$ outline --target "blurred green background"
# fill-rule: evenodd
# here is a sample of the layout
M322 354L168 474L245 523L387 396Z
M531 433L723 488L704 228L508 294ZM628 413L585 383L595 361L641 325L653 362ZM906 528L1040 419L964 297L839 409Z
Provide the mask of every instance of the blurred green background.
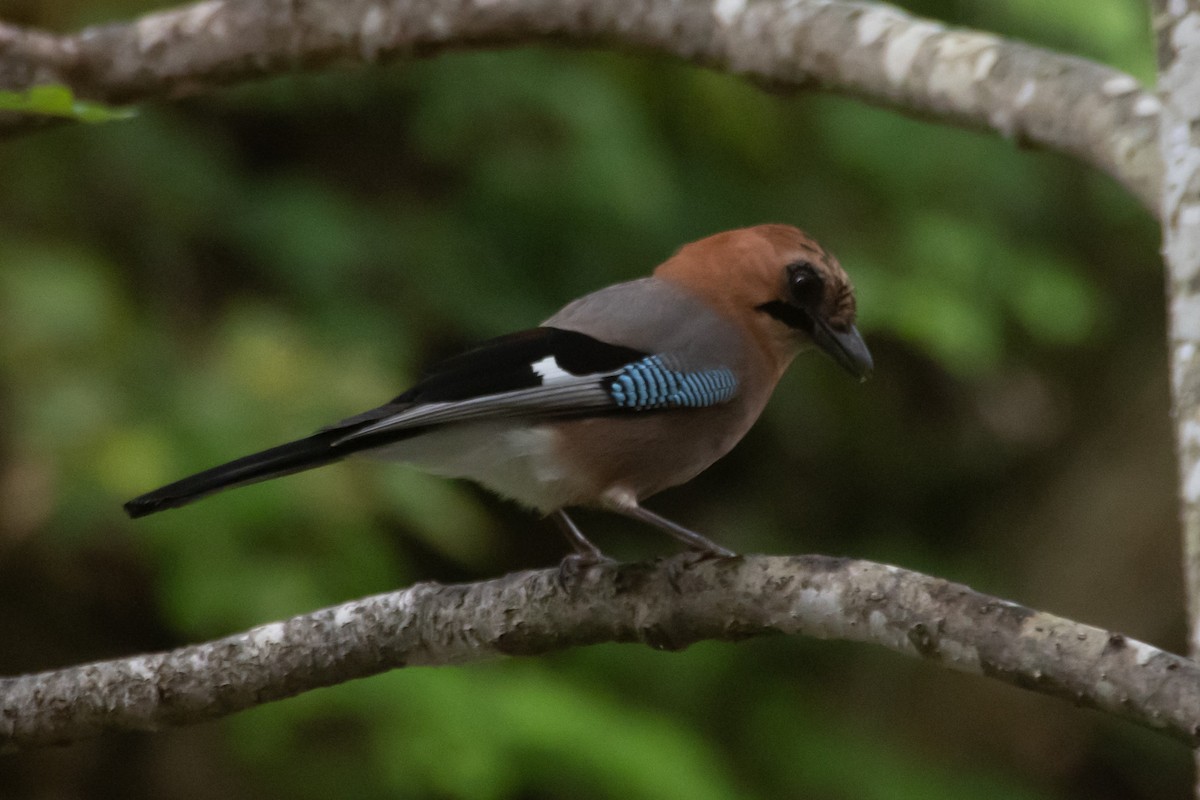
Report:
M0 673L11 674L177 646L424 579L470 580L557 563L565 548L554 527L469 486L358 461L224 495L134 524L121 514L121 501L197 469L292 438L396 395L431 361L477 340L537 323L574 295L646 273L681 243L726 228L773 220L801 225L838 254L859 287L860 324L876 356L876 378L860 386L815 354L796 363L755 431L727 458L692 483L653 500L650 506L744 552L841 554L898 563L1180 651L1184 648L1158 228L1114 183L1062 158L817 94L768 94L729 77L653 57L535 48L285 78L142 111L133 121L58 129L0 143ZM1012 798L1161 798L1186 795L1191 753L1181 745L1093 712L864 646L776 638L667 654L617 645L463 668L405 670L268 706L224 721L150 735L125 735L0 759L0 798ZM1151 42L1143 3L1127 0L926 1L909 10L1099 59L1153 82ZM147 11L149 2L0 0L0 18L62 31ZM674 551L670 540L618 519L582 513L579 521L608 552L631 561Z

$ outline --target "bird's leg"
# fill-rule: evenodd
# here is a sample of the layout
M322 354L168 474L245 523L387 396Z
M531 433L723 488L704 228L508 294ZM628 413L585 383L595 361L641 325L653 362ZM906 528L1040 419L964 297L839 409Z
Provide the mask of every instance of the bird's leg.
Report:
M736 557L737 554L697 533L644 508L637 504L616 506L612 509L617 512L649 524L658 528L680 541L690 548L711 557Z
M555 522L572 547L574 552L566 556L560 566L560 578L565 579L570 574L574 574L587 567L605 563L614 563L612 559L606 557L598 547L588 539L584 535L570 518L563 510L559 509L551 514Z

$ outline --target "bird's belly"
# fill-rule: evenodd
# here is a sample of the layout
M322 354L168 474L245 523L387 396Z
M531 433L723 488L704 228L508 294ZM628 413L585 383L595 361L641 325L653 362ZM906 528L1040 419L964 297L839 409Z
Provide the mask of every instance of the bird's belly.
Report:
M639 501L662 490L688 481L728 452L742 437L758 413L748 414L734 404L706 409L567 421L560 425L559 462L571 464L581 482L587 485L585 504L605 505L612 492L623 492Z
M381 458L403 462L440 476L470 479L501 495L544 513L578 503L582 489L556 456L556 432L548 426L525 427L503 422L446 426L371 452Z

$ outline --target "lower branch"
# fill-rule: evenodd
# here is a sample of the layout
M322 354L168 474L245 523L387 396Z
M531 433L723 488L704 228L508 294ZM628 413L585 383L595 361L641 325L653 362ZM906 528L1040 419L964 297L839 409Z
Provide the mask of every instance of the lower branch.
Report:
M1102 710L1192 742L1200 741L1200 665L1123 636L977 593L965 586L886 565L820 556L771 557L755 556L699 561L687 554L651 564L599 566L564 580L556 569L522 572L479 583L450 586L426 583L265 625L231 637L175 650L0 680L0 749L11 750L73 741L113 730L148 730L214 718L302 692L406 666L459 664L502 656L532 655L601 642L641 642L660 649L680 649L701 639L736 640L768 632L867 642Z

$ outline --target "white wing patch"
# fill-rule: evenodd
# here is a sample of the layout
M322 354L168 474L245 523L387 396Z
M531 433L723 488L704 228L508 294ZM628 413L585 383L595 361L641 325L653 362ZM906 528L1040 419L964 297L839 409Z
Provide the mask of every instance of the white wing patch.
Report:
M553 355L549 355L544 358L532 364L531 368L542 380L542 385L548 385L561 382L575 377L561 368Z

